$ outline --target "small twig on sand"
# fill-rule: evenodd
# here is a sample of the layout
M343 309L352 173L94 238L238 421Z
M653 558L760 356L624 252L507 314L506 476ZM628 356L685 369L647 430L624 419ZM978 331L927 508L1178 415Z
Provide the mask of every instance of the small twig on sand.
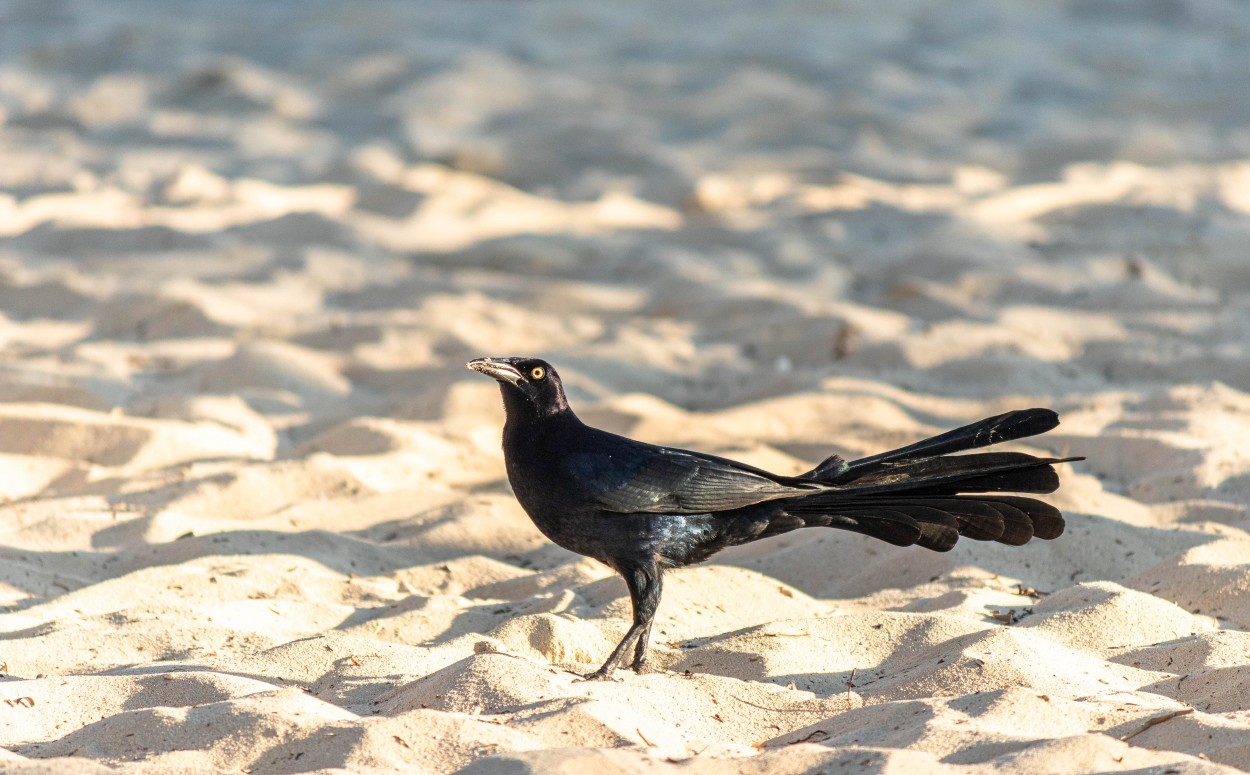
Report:
M5 497L4 500L5 504L13 511L19 528L25 528L23 513L15 501L10 497Z
M770 707L757 704L733 695L729 695L734 699L744 704L760 709L779 713L796 712L823 713L828 712L824 708L784 708Z
M1171 720L1178 717L1194 713L1194 708L1188 707L1146 719L1148 720L1138 729L1127 735L1119 738L1122 742L1126 742L1140 734L1157 725Z

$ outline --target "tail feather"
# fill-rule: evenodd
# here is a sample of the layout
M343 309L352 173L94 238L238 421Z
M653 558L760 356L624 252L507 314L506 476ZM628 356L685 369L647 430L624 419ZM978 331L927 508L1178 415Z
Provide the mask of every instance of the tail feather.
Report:
M889 514L883 512L871 515L857 515L852 526L843 526L845 529L875 538L897 546L911 546L917 544L921 537L920 525L904 514Z
M887 464L899 461L913 461L942 456L1041 434L1058 426L1059 420L1056 411L1042 408L1012 411L985 419L897 449L852 461L848 463L835 456L828 458L815 468L799 477L831 483L853 480L881 469Z
M1042 501L1030 498L1001 495L993 496L966 496L960 500L972 501L976 500L991 504L995 507L1009 506L1022 512L1027 516L1033 528L1033 536L1047 541L1059 537L1064 531L1066 524L1061 512L1053 506Z
M892 497L840 503L835 507L791 504L787 508L787 523L783 529L769 530L770 535L801 527L832 526L859 532L899 545L917 545L937 551L946 551L952 548L960 536L1016 546L1026 544L1034 537L1050 540L1062 534L1065 522L1058 510L1042 501L1024 497L963 495L942 497Z
M917 523L921 533L915 544L936 551L948 551L955 546L959 538L961 525L956 515L930 505L921 503L905 502L892 505L895 510L905 513Z
M956 520L959 534L975 540L995 541L1004 535L1006 528L1006 520L1002 513L990 503L970 498L947 497L943 498L929 498L911 498L906 500L948 514Z
M1050 464L1072 459L1040 458L1020 452L997 452L947 456L886 464L870 473L854 478L841 477L834 492L855 496L890 493L943 494L999 491L1041 493L1053 492L1058 487L1058 478Z
M1019 546L1027 543L1035 536L1035 528L1028 512L1012 504L1001 502L994 502L993 506L1004 519L1004 531L995 541L1012 546Z
M1007 530L1007 520L1001 512L988 503L966 498L951 497L926 500L935 508L943 509L955 516L959 523L961 535L966 536L971 539L985 541L998 541Z
M891 451L847 463L834 455L800 477L833 487L785 503L788 530L796 518L804 526L827 525L852 530L899 545L917 545L938 551L951 550L960 536L1021 546L1033 538L1052 539L1061 535L1066 524L1057 508L1034 498L999 493L1051 493L1060 485L1054 464L1084 459L1079 457L1043 458L1019 452L990 452L960 455L952 454L1042 433L1058 426L1058 414L1048 409L1026 409L1003 414Z
M1082 458L1044 459L1035 459L1035 463L1032 467L974 475L967 478L929 485L918 483L916 487L907 491L916 494L941 495L954 495L968 493L1012 492L1035 494L1047 494L1055 491L1059 485L1058 474L1051 465L1058 463L1071 462Z

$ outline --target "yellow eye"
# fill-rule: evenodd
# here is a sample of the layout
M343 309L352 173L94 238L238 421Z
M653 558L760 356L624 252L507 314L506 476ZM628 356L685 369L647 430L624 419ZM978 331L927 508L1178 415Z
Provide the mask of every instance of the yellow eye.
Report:
M540 380L544 378L546 373L544 368L540 366L536 366L531 370L530 374L532 379L536 380Z

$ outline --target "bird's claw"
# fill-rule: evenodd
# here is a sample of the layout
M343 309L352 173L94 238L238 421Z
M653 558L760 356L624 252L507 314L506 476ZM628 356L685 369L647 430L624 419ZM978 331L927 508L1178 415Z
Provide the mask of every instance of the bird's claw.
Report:
M615 668L609 668L605 666L598 669L591 673L579 676L574 682L607 681L621 682L624 679L614 677ZM629 669L635 673L641 675L650 671L650 665L644 660L638 660L629 665Z

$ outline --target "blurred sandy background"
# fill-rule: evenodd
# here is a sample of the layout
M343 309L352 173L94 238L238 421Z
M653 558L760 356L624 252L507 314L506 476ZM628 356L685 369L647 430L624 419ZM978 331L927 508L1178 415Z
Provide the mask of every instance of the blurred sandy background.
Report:
M0 0L0 771L9 772L173 772L954 773L1213 772L1250 767L1250 192L1250 5L1232 0L1070 0L1066 2L389 2ZM1016 406L1053 405L1065 422L1032 448L1090 457L1061 471L1067 535L1016 549L967 541L945 556L816 529L745 547L670 577L653 641L657 673L604 684L574 683L624 632L629 600L611 571L545 543L512 498L503 472L497 387L462 367L471 356L536 354L555 362L583 419L639 438L728 454L790 474L830 453L868 454Z

